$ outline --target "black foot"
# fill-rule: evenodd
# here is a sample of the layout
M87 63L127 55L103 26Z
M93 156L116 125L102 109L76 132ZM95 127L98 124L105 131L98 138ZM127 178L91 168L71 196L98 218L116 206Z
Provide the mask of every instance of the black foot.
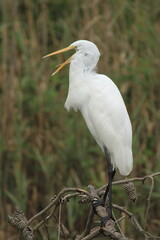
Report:
M102 199L94 198L92 202L92 205L94 208L98 206L104 206L104 200Z
M112 219L114 222L115 220L113 216L111 211L106 217L101 218L101 227L105 227L106 224L109 219Z
M97 214L96 209L96 207L100 206L104 206L104 202L102 198L102 200L97 198L94 198L92 201L93 210L95 214Z

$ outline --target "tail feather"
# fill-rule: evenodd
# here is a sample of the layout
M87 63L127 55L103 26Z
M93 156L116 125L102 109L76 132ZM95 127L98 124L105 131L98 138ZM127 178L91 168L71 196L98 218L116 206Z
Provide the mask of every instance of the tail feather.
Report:
M132 152L131 148L122 146L120 147L118 148L120 149L116 149L116 151L113 155L113 162L117 167L121 175L128 176L131 171L133 167L133 159Z

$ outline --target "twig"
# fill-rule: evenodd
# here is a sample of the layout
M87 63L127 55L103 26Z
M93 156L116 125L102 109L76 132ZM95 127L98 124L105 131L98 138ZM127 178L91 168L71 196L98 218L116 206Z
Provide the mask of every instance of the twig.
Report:
M100 228L102 233L104 233L110 236L115 240L120 239L127 240L127 238L123 235L125 234L122 234L115 229L115 221L112 221L114 220L110 218L105 224L105 227L101 228L103 227ZM101 205L96 205L98 206L94 206L94 209L96 213L100 219L104 218L108 216L108 213L106 207L105 207ZM96 199L99 200L99 196L97 195L96 190L92 185L89 185L88 188L90 193L91 201L92 202L94 202Z
M107 228L102 228L104 233L105 233L105 237L106 236L112 237L112 239L117 240L132 240L134 239L127 238L115 230L115 232L114 232L111 230Z
M122 221L126 216L124 214L123 216L116 220L115 222L116 224Z
M43 223L46 236L47 240L50 240L49 231L48 230L48 226L46 225L46 221L44 216L43 221Z
M89 234L91 227L91 226L93 222L94 214L93 207L91 207L90 210L86 225L84 230L82 234L75 239L78 240L82 239L87 235Z
M153 239L157 239L157 238L146 231L142 228L140 224L137 220L133 213L130 212L124 208L119 206L120 205L113 204L113 208L114 208L121 211L122 212L123 212L130 217L132 222L136 229L140 231L140 232L146 236L151 238Z
M61 201L63 203L67 202L68 200L68 199L72 198L76 196L79 196L79 193L72 193L74 194L69 194L62 198ZM60 204L58 203L57 202L54 208L50 214L45 218L45 221L48 221L54 214L58 205ZM33 228L33 231L35 231L43 225L43 221L42 221L36 225L37 226ZM47 211L49 210L48 208Z
M91 233L86 236L87 237L82 238L82 240L90 240L94 238L99 236L102 232L100 227L93 229Z
M70 201L68 200L74 197L79 196L79 192L77 193L78 192L70 194L69 194L65 196L61 199L61 203L66 203L64 202Z
M45 219L45 221L47 221L53 216L58 205L56 203L56 205L52 211ZM38 230L43 224L43 220L37 224L33 229L34 232Z
M115 222L119 230L123 237L125 237L125 236L119 224L117 219L116 218L115 214L113 212L113 216L115 220ZM125 217L124 215L121 219L121 220L125 218Z
M71 198L78 196L82 198L79 202L84 203L88 203L94 201L94 198L99 199L102 194L104 189L107 186L103 186L97 190L93 186L89 186L88 192L82 189L76 188L66 188L61 191L57 196L55 196L51 203L47 206L41 211L35 215L28 221L24 215L21 210L16 210L13 217L8 216L8 222L19 230L21 231L21 235L24 239L31 240L33 237L33 232L30 226L32 222L41 216L45 214L52 208L51 212L39 223L33 228L34 232L42 225L47 228L46 223L53 215L57 220L57 218L54 214L59 204L65 203ZM86 224L85 228L82 234L75 239L78 240L85 240L92 239L98 236L103 233L106 237L110 236L113 239L124 240L128 239L124 237L122 233L117 232L114 226L117 223L110 219L108 220L104 228L100 227L91 229L93 221L94 213L92 207L91 207L89 215ZM154 186L154 177L159 176L160 172L149 175L142 177L137 177L129 179L121 180L113 182L113 185L117 185L132 182L136 182L138 181L143 182L147 179L151 180L151 184L150 189L146 203L145 219L144 221L146 225L148 215L150 207L151 198ZM149 238L154 239L159 239L152 235L143 229L135 217L133 213L130 212L126 209L118 205L113 204L113 208L117 209L118 211L123 212L130 218L132 223L137 230L144 235L147 240ZM94 208L97 215L101 218L106 217L108 213L106 208L102 206L96 206ZM65 238L69 236L69 232L64 225L61 225L62 231Z
M160 172L156 172L158 173L154 173L150 175L147 175L143 177L138 177L127 179L115 181L111 184L113 185L117 185L124 184L130 182L138 182L136 181L144 182L148 177L150 180L151 176L152 178L158 176L160 176ZM98 189L97 190L98 195L100 192L106 188L106 185L103 185L103 186Z
M61 202L59 206L59 211L58 224L58 240L60 240L60 236L61 226L61 206L62 208L61 204Z
M151 197L152 191L153 193L154 183L154 178L150 176L149 178L151 181L151 185L148 197L146 201L146 209L145 214L144 225L146 229L146 227L147 219L150 207Z
M30 224L37 218L48 211L53 205L55 205L64 194L70 192L76 192L83 193L87 195L88 195L88 192L82 189L76 188L66 188L62 190L54 199L48 206L38 213L31 218L28 222L28 224Z

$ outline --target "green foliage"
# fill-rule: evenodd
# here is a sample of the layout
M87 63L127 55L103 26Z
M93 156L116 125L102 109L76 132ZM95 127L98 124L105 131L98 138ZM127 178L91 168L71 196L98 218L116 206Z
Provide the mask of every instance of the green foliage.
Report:
M1 26L0 52L2 57L0 69L1 73L0 87L1 103L1 118L2 132L0 140L1 165L0 176L0 202L5 207L1 209L2 221L15 205L19 207L31 216L44 207L51 197L65 186L72 187L72 186L85 187L91 183L98 187L106 183L106 171L102 153L88 131L83 119L79 113L67 113L63 107L68 89L68 72L67 68L54 77L50 77L56 65L62 62L67 58L67 54L62 54L57 57L41 60L42 56L52 51L66 46L77 39L87 39L96 43L102 53L99 65L99 72L106 74L113 79L121 91L131 118L133 130L134 169L131 176L139 176L160 170L159 131L159 123L160 119L159 104L160 95L159 86L159 57L158 53L160 32L158 27L159 15L159 1L138 1L126 0L122 1L60 0L55 1L47 0L30 0L14 1L6 0L1 2L0 14ZM138 186L139 198L136 205L130 204L126 197L124 202L124 191L118 187L114 188L113 201L125 206L136 213L143 225L145 208L144 204L149 190L143 186ZM83 216L86 209L78 206L76 201L71 201L64 212L63 220L73 231L78 221L79 227L78 232L84 224ZM159 181L158 179L153 193L150 213L152 221L148 219L147 227L149 231L155 232L157 222L160 217L159 210ZM3 222L4 233L0 239L10 239L10 231L6 231L7 227ZM133 229L124 226L130 237L138 239ZM56 235L56 229L52 234L54 240Z

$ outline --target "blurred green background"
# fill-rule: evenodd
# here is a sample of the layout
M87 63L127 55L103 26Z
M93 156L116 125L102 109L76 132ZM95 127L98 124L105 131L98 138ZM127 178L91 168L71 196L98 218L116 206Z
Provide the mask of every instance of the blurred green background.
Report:
M131 177L154 173L160 170L160 90L160 70L159 66L160 46L160 15L159 0L148 0L144 1L136 0L42 0L0 0L0 44L1 63L0 68L0 92L1 100L0 105L1 127L0 150L1 156L0 167L0 239L17 239L17 232L5 222L6 214L11 214L16 206L22 209L29 218L46 206L52 196L60 191L64 186L71 187L77 186L84 188L90 183L98 187L105 184L107 180L103 154L90 134L80 114L72 112L67 113L63 106L67 95L68 85L68 66L54 77L50 77L56 65L63 62L71 54L65 53L42 61L41 57L53 51L67 46L76 40L85 39L92 41L97 45L101 53L101 57L98 66L98 72L106 74L117 84L124 98L133 125L133 141L134 167ZM149 181L147 185L137 184L138 200L136 204L130 203L122 187L113 187L113 202L125 206L136 215L143 227L144 225L145 202L149 191ZM72 200L62 210L62 222L66 224L72 232L71 239L83 230L87 218L85 214L89 207L79 207L77 201ZM160 235L160 189L160 180L157 176L155 184L146 228L149 232ZM127 221L123 226L123 231L130 237L137 239L143 239ZM56 239L56 228L52 222L51 239ZM115 176L118 180L121 175Z

